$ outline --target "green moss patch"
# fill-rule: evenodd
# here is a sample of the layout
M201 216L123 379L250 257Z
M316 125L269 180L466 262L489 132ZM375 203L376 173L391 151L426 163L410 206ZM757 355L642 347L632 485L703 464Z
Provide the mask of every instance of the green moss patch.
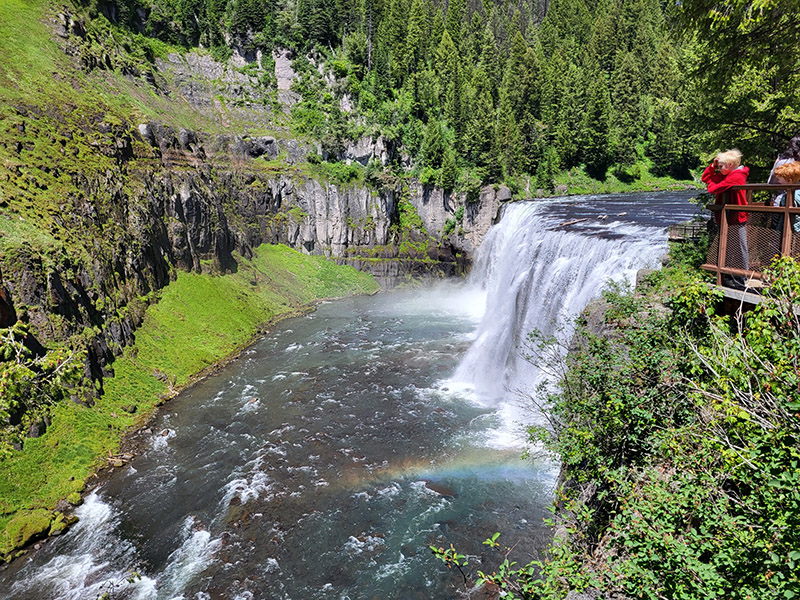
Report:
M27 511L20 511L14 518L9 521L5 527L3 536L0 540L0 549L6 552L14 548L18 548L23 546L32 540L43 536L49 531L53 518L50 511L41 509Z

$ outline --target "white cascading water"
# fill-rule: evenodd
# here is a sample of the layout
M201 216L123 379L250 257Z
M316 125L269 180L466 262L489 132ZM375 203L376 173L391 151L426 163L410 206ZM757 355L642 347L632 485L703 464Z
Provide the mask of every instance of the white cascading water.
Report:
M131 543L120 538L118 530L120 514L93 492L76 512L80 520L70 531L70 537L78 542L67 551L54 557L43 566L28 574L24 566L19 580L11 586L11 598L57 598L61 600L83 600L105 597L129 600L178 599L184 598L180 590L208 565L221 542L199 527L191 515L185 521L179 547L172 553L164 573L157 580L138 573L136 550Z
M470 386L482 404L497 406L504 422L495 445L518 444L510 430L518 419L519 395L531 392L542 381L542 372L524 357L528 335L534 330L568 339L574 331L573 320L611 281L633 283L637 270L658 265L667 248L664 227L640 226L617 221L592 223L590 231L572 231L559 225L558 220L548 216L549 201L517 203L507 206L500 222L492 228L478 251L468 283L483 288L486 294L486 307L474 341L452 380Z

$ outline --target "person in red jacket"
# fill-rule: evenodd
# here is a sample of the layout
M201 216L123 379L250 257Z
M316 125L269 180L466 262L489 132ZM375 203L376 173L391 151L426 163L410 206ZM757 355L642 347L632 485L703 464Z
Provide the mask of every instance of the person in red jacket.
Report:
M702 175L701 179L707 186L708 191L716 195L716 204L724 204L727 199L727 204L747 205L746 190L739 190L725 194L731 187L746 184L749 173L749 168L741 165L741 152L735 148L718 154ZM747 213L740 211L727 211L727 222L730 233L729 239L738 239L738 257L732 244L727 245L730 251L726 259L726 266L744 269L749 269L749 255L747 247ZM721 213L717 212L716 217L717 224L721 223ZM735 282L740 284L739 278L735 278Z

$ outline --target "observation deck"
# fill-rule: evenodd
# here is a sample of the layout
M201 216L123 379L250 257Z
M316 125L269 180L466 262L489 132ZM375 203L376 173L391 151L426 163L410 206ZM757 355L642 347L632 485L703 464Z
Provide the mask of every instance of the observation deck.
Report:
M758 303L758 289L762 287L763 270L777 256L790 256L800 260L800 207L795 200L795 192L800 189L800 184L749 184L732 187L724 193L724 204L713 204L706 207L716 215L720 215L719 223L712 232L706 263L701 267L716 274L716 284L726 290L726 296L735 297L746 302ZM732 194L740 190L745 190L747 195L747 205L728 204ZM774 200L783 192L785 200L783 206L773 206ZM746 223L739 224L739 212L747 215ZM737 280L745 285L734 285Z

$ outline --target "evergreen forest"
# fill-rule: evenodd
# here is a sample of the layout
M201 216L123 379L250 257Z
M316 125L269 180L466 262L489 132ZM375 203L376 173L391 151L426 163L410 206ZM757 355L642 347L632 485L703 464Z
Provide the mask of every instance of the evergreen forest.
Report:
M473 189L480 183L512 182L525 174L533 179L528 189L552 190L555 173L581 167L594 179L604 180L609 172L628 183L648 173L689 180L690 171L720 148L739 146L757 176L800 126L797 104L799 62L795 50L800 24L790 0L670 3L659 0L523 0L519 2L391 0L87 0L91 15L109 17L113 29L133 32L152 58L154 40L185 48L204 47L222 61L237 52L264 90L275 92L274 51L289 49L298 78L292 86L300 101L290 108L293 133L319 141L323 160L338 161L347 143L365 134L379 134L400 150L404 161L424 183L437 183L446 189Z

